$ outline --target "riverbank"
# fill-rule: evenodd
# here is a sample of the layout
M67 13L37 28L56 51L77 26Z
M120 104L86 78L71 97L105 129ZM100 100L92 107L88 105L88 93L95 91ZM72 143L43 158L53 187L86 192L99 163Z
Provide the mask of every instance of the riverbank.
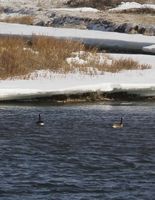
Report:
M100 73L99 71L95 74L85 74L78 71L71 73L63 74L51 72L52 71L42 70L36 71L27 77L15 77L11 79L1 80L0 83L0 101L28 101L43 100L48 99L51 101L71 102L86 101L98 101L110 99L116 99L114 100L125 99L133 100L132 96L137 99L149 99L155 97L155 83L154 79L155 69L155 56L151 55L138 55L113 54L109 54L109 56L116 59L123 58L131 58L137 61L141 64L149 64L150 68L141 70L143 69L122 70L122 71L113 73L111 72ZM76 57L76 60L81 61L81 60Z
M67 105L78 104L93 103L97 103L112 104L124 102L135 102L133 103L149 102L147 103L155 102L155 97L153 96L142 96L135 94L131 94L127 92L103 92L97 91L95 92L91 92L72 94L60 94L54 95L33 97L33 96L24 98L3 100L0 101L0 105L13 105L11 104L20 105L33 105L31 104L36 105Z
M25 42L27 46L21 48L16 43L7 49L8 45L4 45L1 49L1 55L6 65L6 71L12 72L14 66L21 67L21 63L16 62L26 58L28 65L26 69L31 69L27 73L21 74L14 73L13 76L2 77L0 83L0 101L43 101L48 100L58 102L98 101L129 99L154 99L155 93L155 83L154 79L155 69L155 36L147 36L139 34L128 34L109 32L104 31L84 30L65 28L58 28L34 26L4 23L0 23L0 32L1 36L23 37L27 37L31 40ZM51 54L55 48L52 44L49 48L42 48L43 44L37 49L34 42L31 39L35 36L48 36L48 38L57 38L58 40L77 41L84 45L98 49L102 49L105 51L97 52L94 55L90 52L85 53L83 49L79 49L75 48L66 55L58 53L60 49L63 53L66 48L64 45L58 47L57 53ZM124 58L127 64L126 68L123 64L119 71L116 66L114 71L110 64L120 60L124 62ZM60 66L62 70L55 70L58 66L55 62L56 58L59 62L61 57L63 61ZM32 54L36 62L34 69L32 62L33 59L29 59ZM1 63L0 70L4 73L4 63ZM100 68L97 68L94 60L101 64ZM123 54L113 54L113 49L116 52L123 52ZM47 58L48 54L54 60L48 60ZM13 57L12 52L15 52L18 57ZM106 52L105 49L110 49L110 53ZM27 57L23 56L19 52L24 53ZM66 69L64 62L68 64ZM44 61L46 62L40 62L40 58ZM118 66L122 65L118 61ZM72 66L74 70L69 70ZM136 53L134 54L129 54L129 52ZM138 63L138 67L134 66ZM84 70L84 66L86 67L86 71ZM48 52L43 49L49 50Z
M155 68L153 66L154 60L154 56L144 55L131 55L140 59L142 63L147 60L146 57L149 59L150 69L140 70L125 70L118 73L113 73L107 72L103 74L90 75L86 74L74 73L66 74L58 74L47 71L37 71L30 76L29 79L22 79L22 77L16 77L13 79L0 80L0 103L34 103L41 104L39 103L62 104L82 103L89 102L100 102L129 101L154 101L155 92L154 73ZM118 55L116 54L112 56L118 57Z

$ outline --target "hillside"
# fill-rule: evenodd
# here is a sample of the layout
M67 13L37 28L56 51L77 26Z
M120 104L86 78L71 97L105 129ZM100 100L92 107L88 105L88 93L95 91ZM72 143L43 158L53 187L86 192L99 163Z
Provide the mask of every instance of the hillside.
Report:
M0 0L0 21L4 21L8 22L29 24L45 26L58 27L89 29L105 31L111 31L129 33L137 33L149 35L155 35L155 11L152 9L130 9L123 11L119 12L111 11L110 9L115 7L120 4L121 0L113 0L109 1L105 0L101 1L95 0L82 1L84 0L76 1L68 0L59 1L61 0L50 1L46 0L46 1L41 0L35 1L31 1L19 0L21 1L13 0ZM83 11L76 7L84 7L82 6L99 9L95 11L90 9ZM155 3L154 0L150 1L146 1L136 1L145 5L144 3Z

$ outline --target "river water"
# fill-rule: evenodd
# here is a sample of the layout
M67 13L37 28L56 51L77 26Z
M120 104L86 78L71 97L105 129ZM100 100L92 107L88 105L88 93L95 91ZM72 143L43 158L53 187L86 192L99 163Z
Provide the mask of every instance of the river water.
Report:
M155 104L146 104L140 105L132 104L110 105L98 104L88 105L60 106L4 106L0 106L0 200L94 200L98 199L113 200L153 200L155 197ZM120 120L121 116L124 120L124 128L120 129L114 129L111 127L113 122ZM36 122L40 113L45 123L45 127L37 127Z

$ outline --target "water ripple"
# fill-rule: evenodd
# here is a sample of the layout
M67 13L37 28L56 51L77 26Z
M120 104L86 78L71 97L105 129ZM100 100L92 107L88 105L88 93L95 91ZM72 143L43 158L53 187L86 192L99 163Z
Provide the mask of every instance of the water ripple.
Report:
M154 124L155 114L154 105L137 106L133 105L127 105L113 106L98 104L100 105L69 106L59 107L45 106L41 107L11 106L0 106L0 120L1 124L0 129L0 176L1 180L0 185L0 196L1 200L35 200L42 199L47 200L51 199L56 200L97 200L95 199L121 200L154 199L155 173L155 122ZM124 119L124 129L111 129L112 122L119 120L122 115ZM45 122L45 127L37 127L35 123L40 112Z

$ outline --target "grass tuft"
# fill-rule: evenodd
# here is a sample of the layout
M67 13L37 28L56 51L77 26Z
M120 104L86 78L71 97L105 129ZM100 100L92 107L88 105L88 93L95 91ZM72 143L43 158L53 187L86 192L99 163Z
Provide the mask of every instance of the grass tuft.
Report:
M77 68L83 73L92 75L97 74L102 74L105 72L117 73L123 70L140 70L149 69L150 67L150 65L145 64L141 64L138 62L130 58L126 58L114 59L112 58L107 54L106 53L102 54L98 53L94 51L95 52L87 52L79 53L78 56L81 61L83 61L83 64L80 64L73 60L73 61L71 64ZM74 57L76 55L75 53Z
M141 65L137 62L133 60L129 59L125 59L113 60L106 55L99 56L96 49L89 49L89 53L83 44L76 42L56 39L48 37L38 36L40 37L34 36L31 39L27 39L15 37L0 37L0 79L12 78L17 76L28 77L33 72L37 70L48 70L57 73L61 73L66 74L70 72L77 72L94 75L98 73L111 72L115 73L122 70L141 69L147 69L150 67L147 65ZM68 62L68 58L74 59L70 62ZM83 62L74 62L79 59ZM78 55L72 52L80 52Z
M34 71L43 69L46 70L50 70L54 72L62 73L66 73L71 70L69 65L67 64L66 59L66 58L70 56L73 51L80 50L84 49L84 46L80 43L62 40L46 37L39 37L33 36L30 40L26 41L28 40L22 38L2 37L0 39L0 79L3 79L20 75L25 75Z

